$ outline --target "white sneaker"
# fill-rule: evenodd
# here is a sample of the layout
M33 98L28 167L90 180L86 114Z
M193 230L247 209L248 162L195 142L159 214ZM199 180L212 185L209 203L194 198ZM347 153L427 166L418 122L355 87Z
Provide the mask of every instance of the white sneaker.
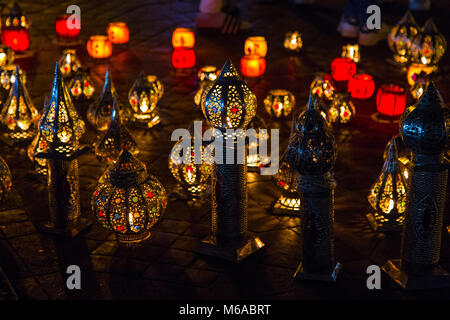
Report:
M426 11L430 10L431 2L431 0L410 0L409 3L409 10L416 11Z
M345 21L345 19L341 19L338 25L337 30L341 35L342 37L349 38L354 38L358 37L359 30L359 26L350 24L349 22Z

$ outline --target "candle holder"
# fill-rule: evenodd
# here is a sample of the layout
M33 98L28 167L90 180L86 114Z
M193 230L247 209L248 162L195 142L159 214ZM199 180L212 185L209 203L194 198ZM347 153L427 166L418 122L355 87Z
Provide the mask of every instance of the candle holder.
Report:
M285 34L284 47L286 49L290 51L298 52L302 49L303 45L302 36L301 38L301 33L297 31L292 31L294 32L289 32Z
M290 91L282 89L273 89L275 90L270 90L267 96L264 100L265 109L269 115L273 116L277 118L281 118L281 117L285 118L290 115L295 106L295 97Z
M92 80L89 75L89 71L87 69L86 71L81 68L79 68L72 76L68 84L68 88L74 100L84 101L89 100L92 98L95 91Z
M439 264L443 225L444 209L446 198L448 171L448 166L443 163L443 152L448 141L450 112L432 81L428 86L426 91L416 105L409 107L402 116L400 123L400 133L405 144L413 153L411 176L408 184L407 197L406 217L404 231L402 236L401 259L389 259L382 269L398 284L405 289L430 289L450 286L450 276Z
M247 55L242 57L240 63L240 68L242 75L246 76L247 77L258 77L263 75L265 71L266 67L266 62L264 57L255 54L253 55Z
M265 57L267 53L268 48L266 39L262 36L251 36L246 39L244 46L244 54L247 55L258 55L262 57Z
M92 35L89 39L86 44L86 48L90 56L95 59L108 59L112 54L113 48L112 44L106 35Z
M58 62L60 69L62 75L64 79L68 79L81 68L81 63L76 53L76 49L65 49L62 54Z
M375 84L372 76L368 74L356 74L348 81L348 91L352 98L361 99L366 99L370 98L373 94L375 90Z
M110 22L107 27L106 32L111 43L115 45L122 45L122 46L128 43L129 39L129 30L127 24L124 22Z
M348 44L343 46L342 45L342 50L341 57L349 58L353 60L356 64L357 63L360 61L360 49L358 44Z
M259 172L262 167L267 166L270 162L270 158L266 155L263 157L259 150L261 144L265 141L267 146L267 142L269 139L269 134L267 131L268 127L262 118L255 114L248 127L256 131L256 137L255 141L249 141L248 145L247 160L247 166L249 172ZM265 129L266 131L262 133L261 129Z
M330 123L346 124L350 122L354 118L356 111L353 102L349 98L348 94L345 93L335 92L332 99L331 103L327 111L327 119L329 119Z
M333 95L335 91L335 89L333 85L330 80L324 79L324 74L322 73L315 77L310 86L310 92L322 99L329 100L331 100Z
M195 42L195 35L193 30L189 28L178 27L173 31L172 38L172 44L174 49L181 48L187 49L191 49L194 48Z
M279 168L277 174L274 175L274 179L276 182L277 186L281 188L282 194L275 203L272 208L272 213L276 215L286 215L291 216L300 217L301 201L299 193L298 184L299 174L297 170L293 169L287 160L285 154L281 159Z
M377 122L386 123L397 121L399 116L403 113L406 107L407 98L406 89L400 85L394 84L383 84L378 89L376 98L377 112L372 115L372 119Z
M357 68L356 64L352 59L343 57L338 57L333 60L331 64L331 74L332 78L336 81L347 81L351 79L356 73L357 72Z
M402 66L406 64L409 60L411 43L413 38L420 33L420 27L416 23L414 18L410 11L407 11L400 21L391 30L388 35L388 44L390 48L393 53L393 62L398 65Z
M29 29L31 25L31 20L27 16L23 14L22 10L19 5L15 2L7 15L2 16L1 42L5 45L9 47L16 52L16 58L23 58L28 57L35 53L29 50L30 41L29 34Z
M47 159L35 157L35 154L42 152L48 147L47 142L42 138L42 134L39 128L42 121L39 121L37 133L30 144L27 149L27 154L30 160L34 163L35 167L35 171L37 175L41 178L45 180L45 184L47 182L48 166ZM48 103L47 96L45 96L43 108L43 116L47 111Z
M58 45L64 47L74 47L83 43L78 37L82 28L75 26L77 25L72 25L73 28L70 29L68 26L70 15L68 14L63 14L58 16L57 17L55 23L55 28L57 37L53 41Z

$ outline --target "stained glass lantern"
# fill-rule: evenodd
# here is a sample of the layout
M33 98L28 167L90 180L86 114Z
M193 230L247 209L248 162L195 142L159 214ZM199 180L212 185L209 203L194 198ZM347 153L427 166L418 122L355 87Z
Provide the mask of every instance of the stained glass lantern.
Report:
M0 44L0 68L10 65L14 62L14 51L9 47L3 44Z
M352 78L354 74L356 74L357 69L356 64L352 59L348 58L339 57L334 59L331 64L331 74L333 79L337 81L346 81Z
M424 65L436 66L446 51L447 43L445 38L438 30L432 19L428 19L425 24L421 33L417 34L413 39L410 47L411 55L411 60L416 63L420 63Z
M34 163L35 167L35 172L40 175L46 176L48 172L47 165L47 159L35 157L35 154L41 152L47 148L47 142L42 138L42 134L40 130L38 130L36 135L27 149L27 154L30 160ZM42 114L46 114L48 103L47 97L45 97ZM41 121L39 121L38 128L40 127Z
M356 64L357 63L360 61L360 49L358 44L348 44L343 46L342 45L342 50L341 57L349 58L353 60Z
M292 31L294 32L290 32L286 33L284 43L284 48L285 48L290 51L296 51L296 52L300 51L303 46L303 42L302 40L301 33L296 31Z
M264 72L266 68L266 63L265 58L258 55L246 55L241 58L240 65L241 74L247 77L258 77L264 74Z
M244 54L247 55L258 55L262 57L265 57L267 53L268 48L266 39L262 36L251 36L246 39L244 46Z
M385 160L382 170L373 186L371 187L368 199L370 204L375 211L373 214L369 214L368 218L372 226L375 231L400 231L405 219L406 197L407 183L403 173L403 165L398 159L397 147L394 137L390 144L389 151Z
M104 59L108 58L112 55L112 51L113 49L112 44L108 38L106 37L108 36L100 35L92 35L87 42L86 47L89 54L92 58L99 59Z
M188 28L176 28L173 33L172 36L172 44L174 49L181 48L191 49L194 47L195 43L195 35L192 29Z
M282 190L282 193L273 206L271 211L275 214L286 215L300 216L300 207L301 202L299 193L298 184L299 174L297 170L293 169L287 161L285 156L283 156L280 162L278 172L273 176L277 186Z
M160 119L157 108L157 104L164 92L164 88L162 84L155 75L146 75L142 71L129 91L128 98L133 111L133 121L138 124L141 124L146 127L150 128L159 123Z
M331 103L328 109L328 118L331 123L335 123L344 124L348 123L354 118L356 110L352 102L349 98L348 94L342 93L338 93L336 92L333 96Z
M10 141L20 141L30 139L32 138L37 128L37 124L39 119L39 114L32 101L19 73L19 70L16 66L14 77L15 75L15 80L9 93L9 95L3 106L1 113L1 120L6 129L6 133L5 134Z
M318 96L320 98L328 100L331 100L335 89L333 85L330 80L324 79L324 75L320 74L315 77L310 86L310 91L314 94Z
M80 33L81 29L81 28L77 26L72 24L69 20L71 16L68 14L64 14L57 16L55 24L56 33L59 41L68 42L76 41ZM68 25L68 24L72 25L70 29Z
M20 6L15 2L13 6L10 10L9 14L3 16L3 20L1 34L1 40L3 44L9 47L13 50L17 52L22 52L28 49L30 43L29 34L28 30L31 24L30 19L22 13Z
M10 192L12 188L12 176L9 168L5 160L1 157L0 158L0 202L3 202Z
M81 68L81 63L77 56L76 51L75 49L65 49L62 54L58 62L60 69L63 78L69 78L76 72Z
M89 75L89 72L79 68L72 76L68 84L68 89L72 96L76 100L88 100L92 98L95 91L92 80Z
M281 89L273 89L275 90L270 90L268 96L264 100L265 109L269 115L273 116L277 118L286 117L290 115L295 106L295 98L293 94L287 90Z
M259 171L263 167L269 164L270 160L268 156L260 152L260 146L263 142L267 147L269 138L269 134L267 130L268 127L262 118L256 115L249 124L247 128L256 130L255 140L250 140L248 144L247 161L248 171ZM260 130L264 129L265 131Z
M200 86L199 90L195 93L194 97L194 101L195 105L200 106L202 95L206 90L217 78L219 71L216 66L208 66L210 65L202 67L198 72L197 75L199 82Z
M116 44L124 44L128 43L129 39L129 30L127 24L124 22L110 22L107 27L106 32L111 43Z
M189 69L195 66L196 60L196 58L195 53L193 49L177 48L173 50L172 55L172 66L176 69Z
M160 218L166 207L167 203L167 199L165 190L161 183L153 176L148 174L145 165L137 159L127 150L123 150L116 162L110 165L100 179L98 184L95 188L91 200L91 204L94 215L99 223L105 228L115 233L119 242L125 245L130 245L138 243L146 239L150 236L150 231Z
M110 70L108 65L106 72L104 84L103 89L99 97L96 102L92 103L89 107L87 113L87 119L97 130L102 131L107 130L111 117L112 113L113 101L116 97L121 119L124 123L128 121L130 117L131 110L127 107L121 104L120 104L117 92L112 81Z
M384 84L379 87L377 94L376 100L377 108L378 113L391 117L397 116L402 114L406 107L406 92L405 88L395 84Z
M393 28L389 33L387 38L388 44L390 48L394 54L394 61L400 64L404 64L408 62L410 53L410 49L413 38L420 33L420 27L416 24L415 20L410 11L407 11L400 21Z
M413 87L417 79L424 74L426 75L430 75L434 72L436 71L436 66L425 65L420 63L412 63L408 65L407 74L407 80L409 85Z
M375 84L372 76L367 74L355 74L348 82L348 91L352 98L362 99L366 99L370 98L373 94L375 90Z

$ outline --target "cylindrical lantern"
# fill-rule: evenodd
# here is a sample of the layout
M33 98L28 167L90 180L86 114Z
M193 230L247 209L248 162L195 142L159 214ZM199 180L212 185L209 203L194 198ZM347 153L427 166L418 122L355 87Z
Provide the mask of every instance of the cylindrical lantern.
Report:
M173 50L172 55L172 64L174 68L179 69L186 69L191 68L195 66L196 58L195 53L193 49L177 48Z
M390 48L394 54L394 61L400 64L407 63L409 59L411 43L413 39L420 31L420 27L416 24L415 20L410 11L407 11L400 21L391 30L388 35L388 44Z
M241 58L240 67L241 72L244 76L249 77L257 77L263 75L266 68L266 63L265 58L262 57L258 55L246 55Z
M55 25L57 37L61 40L67 41L71 41L76 40L80 33L81 29L76 27L77 26L71 26L74 28L69 28L68 25L68 20L70 16L69 14L61 14L63 15L59 15L56 19Z
M15 2L13 6L10 10L9 14L2 17L3 23L2 22L1 39L2 43L17 52L22 52L28 49L30 44L29 33L29 29L31 22L28 17L23 14L20 6Z
M435 65L427 65L420 63L412 63L408 65L407 74L407 79L408 83L410 86L414 86L418 77L424 75L422 74L429 75L436 71L437 69Z
M72 76L68 84L68 88L72 96L76 100L87 100L91 99L94 93L95 89L92 81L89 75L88 71L85 71L80 68Z
M174 49L181 48L191 49L194 47L195 43L195 35L192 29L188 28L176 28L173 33L172 36L172 44Z
M356 64L357 63L360 61L360 49L358 44L348 44L343 46L342 45L342 50L341 57L349 58L353 60Z
M303 46L302 38L300 32L295 31L293 32L289 32L285 34L284 47L285 48L290 51L296 51L296 52L300 51Z
M298 186L298 182L299 174L297 170L293 169L287 161L286 157L284 155L280 162L279 168L277 174L274 175L274 179L277 185L282 191L281 195L272 207L272 211L274 214L281 215L300 216L301 202Z
M262 57L265 57L267 53L268 48L266 39L262 36L253 36L247 38L244 45L244 54L247 55L258 55Z
M348 91L352 98L362 99L366 99L370 98L373 94L375 89L375 84L373 79L371 75L365 74L356 74L348 81Z
M206 90L217 78L219 71L215 66L204 66L198 71L197 76L198 79L200 84L200 88L199 89L196 93L194 97L194 102L196 106L200 106L201 99L202 95Z
M330 123L334 123L345 124L350 122L354 118L356 111L353 102L349 100L348 94L335 92L332 100L327 112L327 118Z
M424 65L435 66L443 56L446 50L447 44L445 37L437 30L437 28L432 19L428 19L423 28L423 31L415 36L412 40L410 49L411 53L411 60L415 63L420 63Z
M110 22L107 27L106 32L111 43L116 44L124 44L128 43L129 39L129 30L127 24L124 22Z
M330 80L325 79L323 74L320 74L315 77L310 86L310 91L315 95L321 98L329 100L331 99L335 90L334 86L333 85Z
M268 96L264 99L264 103L265 109L269 115L273 116L277 118L284 117L290 115L295 106L295 98L293 94L287 90L281 89L273 89L275 90L270 90Z
M76 51L75 49L65 49L67 50L63 50L63 52L58 62L62 76L65 78L69 78L71 77L73 73L77 72L81 67L81 63L77 56Z
M92 58L101 59L109 58L112 54L112 44L108 38L106 37L108 36L100 35L93 35L88 39L86 47L89 54Z
M356 73L357 69L356 64L352 59L339 57L334 59L331 64L331 74L334 80L339 81L346 81L348 80Z
M397 116L402 114L406 107L406 103L407 99L406 92L405 88L395 84L382 84L378 90L376 100L377 110L380 114L385 115L392 117Z
M9 168L5 160L1 157L0 158L0 203L3 202L10 192L12 188L12 176Z

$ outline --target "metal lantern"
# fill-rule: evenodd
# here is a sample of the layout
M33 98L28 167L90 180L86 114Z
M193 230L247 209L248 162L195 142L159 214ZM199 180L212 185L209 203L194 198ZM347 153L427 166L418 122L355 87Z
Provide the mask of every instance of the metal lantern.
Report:
M6 66L12 65L14 61L14 57L15 55L13 50L9 47L3 44L0 44L0 68L2 68Z
M146 75L142 71L129 91L128 98L133 110L133 119L135 123L141 124L148 128L152 127L160 122L160 119L157 108L157 104L164 92L164 88L162 84L155 75Z
M358 44L348 44L343 46L342 45L342 50L341 57L349 58L353 60L356 64L357 63L360 61L360 49Z
M147 173L146 166L129 152L124 149L116 162L110 165L100 179L98 184L95 188L91 200L91 204L94 215L99 223L105 228L115 233L119 242L126 245L141 242L149 237L151 229L161 217L167 205L167 199L164 187L155 177Z
M28 30L31 25L31 21L28 17L23 14L21 9L19 5L15 2L13 6L10 10L9 14L3 16L1 35L1 42L5 45L9 47L13 50L17 52L22 52L28 49L30 43L29 34L29 30Z
M20 76L21 76L23 84L26 84L26 76L25 71L22 70L19 65L11 64L12 65L8 65L1 67L0 68L0 85L2 89L2 90L6 91L6 97L8 94L12 84L14 83L16 78L15 75L15 71L17 67Z
M256 131L255 141L250 140L248 144L247 161L248 171L258 171L264 166L269 164L270 160L267 155L263 156L259 151L260 145L265 141L267 146L267 142L269 139L269 134L267 130L268 127L262 118L256 115L251 121L248 127ZM261 129L265 129L267 131L262 132Z
M429 81L428 77L424 76L425 77L419 76L414 84L410 89L410 93L412 97L416 100L420 99L420 98L426 89L429 83Z
M281 195L272 207L272 211L274 214L285 215L300 216L301 201L299 193L298 184L298 180L299 176L298 171L291 167L291 166L284 155L280 162L278 172L274 175L274 179L277 185L282 191Z
M413 38L420 33L420 27L416 24L415 20L410 11L407 11L400 21L396 24L389 33L387 38L388 44L390 48L394 54L394 61L400 64L404 64L408 62L410 53L410 49Z
M344 124L348 123L352 120L355 115L356 110L354 106L352 101L349 99L348 94L335 92L333 96L332 100L327 113L331 123L335 123Z
M75 49L65 49L62 54L58 62L62 76L65 78L69 78L81 68L81 63L77 56L76 51Z
M99 131L103 131L107 129L111 118L113 102L114 98L116 98L120 115L123 122L128 122L130 115L130 109L119 103L118 95L111 78L109 66L108 66L106 71L104 84L103 89L97 101L91 104L88 109L87 114L87 118L90 123Z
M229 59L224 65L219 76L207 93L202 96L202 111L209 124L221 133L215 139L222 139L221 145L222 157L215 162L212 174L212 225L211 236L204 240L200 249L202 253L218 257L236 262L240 261L264 246L260 239L248 231L247 226L248 221L247 212L247 171L245 149L238 150L238 140L237 133L229 134L226 129L245 129L251 120L255 116L257 104L256 98L246 83L242 81L232 63ZM234 158L239 157L238 151L243 153L243 163L227 163L227 153L233 152Z
M289 32L285 34L284 46L287 50L299 52L303 46L302 37L301 38L301 33L296 31L292 31L294 32Z
M425 24L421 33L417 34L412 40L410 49L411 51L411 60L416 63L418 63L429 66L436 66L446 51L447 43L445 38L438 30L432 19L428 19Z
M320 98L328 100L331 100L335 89L332 83L328 80L324 79L324 74L320 74L315 77L310 86L310 91L314 94L318 96Z
M88 100L92 98L95 91L92 80L89 75L89 72L80 68L72 75L68 84L68 89L72 96L76 100Z
M197 76L200 84L200 88L199 89L196 93L194 97L194 103L198 106L200 106L202 95L206 90L217 78L219 71L215 66L209 66L209 65L201 68L198 72Z
M368 214L367 217L371 225L374 230L383 232L388 231L401 231L405 219L406 199L407 181L404 172L405 168L398 158L398 153L395 138L392 138L386 158L383 165L382 170L370 190L368 198L370 204L375 211L373 214Z
M427 289L450 286L450 275L438 265L442 238L444 210L446 199L448 172L448 167L443 160L443 153L448 144L450 132L450 111L442 99L433 82L430 82L425 92L417 103L405 110L400 121L400 132L404 143L413 153L412 167L407 192L406 218L401 247L401 260L395 259L390 260L384 265L383 270L402 287L408 289Z
M13 142L26 140L32 138L36 130L39 118L39 114L32 101L19 73L18 67L16 67L14 75L15 80L3 107L1 113L1 120L6 129L5 138L8 140Z
M48 166L47 159L35 157L35 154L42 152L47 149L48 145L46 141L41 137L42 133L38 128L36 135L27 149L27 154L29 158L35 165L35 170L38 175L46 176L48 172ZM43 108L43 115L45 115L47 110L48 104L47 96L45 98ZM40 128L41 121L40 119L38 126Z
M270 90L268 95L264 100L264 105L266 110L268 114L277 118L283 117L287 117L291 113L295 106L295 98L293 94L287 90L281 89L273 89L275 90Z
M107 131L95 146L95 153L99 161L110 164L116 161L123 149L127 150L135 156L139 151L136 143L124 125L122 125L117 107L116 99L114 97L112 115Z
M12 176L9 168L5 160L1 157L0 158L0 202L3 202L10 192L12 188Z

